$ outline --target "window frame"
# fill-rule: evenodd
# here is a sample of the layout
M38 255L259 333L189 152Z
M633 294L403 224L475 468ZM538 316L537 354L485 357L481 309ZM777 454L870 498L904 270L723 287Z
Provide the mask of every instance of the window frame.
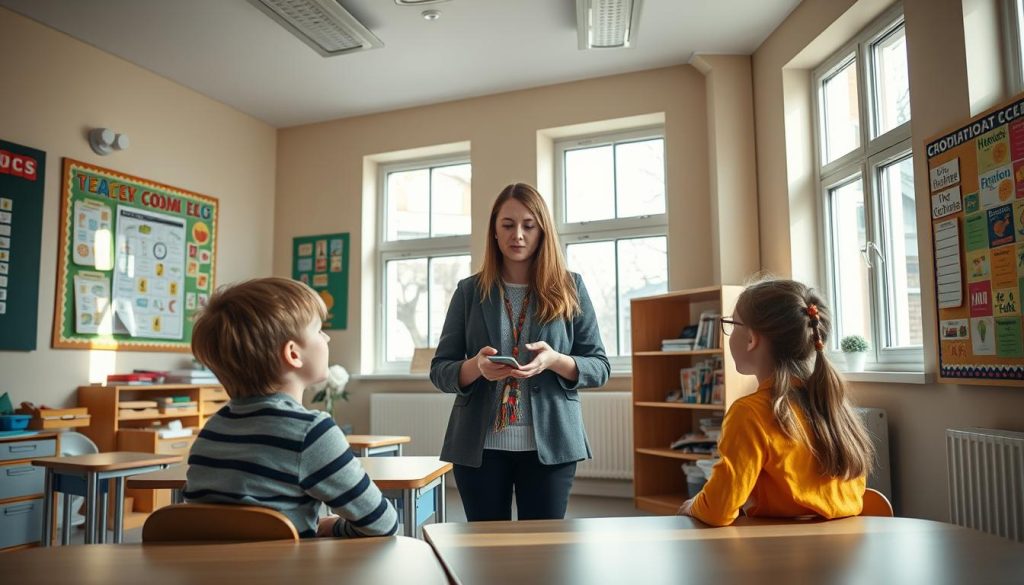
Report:
M567 257L568 246L581 243L616 242L621 240L662 236L666 238L666 281L668 275L669 255L671 248L668 225L669 202L668 191L668 151L664 125L657 125L618 131L567 137L554 142L555 191L553 205L555 228L559 236L563 254ZM663 143L663 175L665 182L665 209L664 213L570 223L566 221L566 194L565 153L571 150L646 141L660 138ZM632 353L608 357L613 373L631 373ZM621 321L621 298L616 294L616 324L617 330ZM618 258L616 253L615 263L616 277L616 290L619 290ZM618 331L617 341L622 334Z
M812 127L819 222L823 244L818 266L824 277L826 298L834 310L835 332L827 350L832 358L839 358L839 336L838 326L843 304L836 287L836 272L831 266L835 244L832 231L831 190L857 178L861 181L865 210L865 236L867 244L861 253L869 261L868 284L872 347L869 357L869 368L899 371L922 371L924 361L923 346L890 346L887 323L894 310L889 304L890 273L885 266L890 260L887 239L894 228L889 223L881 197L881 169L912 154L911 119L881 134L876 134L879 123L879 109L875 80L876 69L875 46L902 27L906 35L902 5L898 3L879 17L814 70L811 76L813 122ZM858 147L831 162L825 163L824 142L825 138L824 83L851 61L856 58L858 114L860 122Z
M470 153L464 152L447 155L412 159L378 165L377 173L377 191L378 195L376 268L378 272L375 285L375 317L377 334L375 344L374 371L378 374L408 374L411 360L387 361L388 326L387 321L387 263L396 260L426 259L428 263L427 282L427 334L429 343L430 327L430 259L455 256L471 256L470 244L471 234L396 240L387 240L387 217L389 208L387 176L392 173L467 164L472 165ZM428 219L433 211L433 193L428 204ZM472 196L469 203L472 208Z
M1024 0L1013 0L1009 2L1002 2L1002 9L1003 33L1006 42L1003 42L1005 73L1009 94L1014 95L1024 91L1024 37Z

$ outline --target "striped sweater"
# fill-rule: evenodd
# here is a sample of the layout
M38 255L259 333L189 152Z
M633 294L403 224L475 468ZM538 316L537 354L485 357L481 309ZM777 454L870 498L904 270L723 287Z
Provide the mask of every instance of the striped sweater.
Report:
M268 396L234 399L206 422L193 445L188 458L189 467L184 495L186 501L194 503L229 503L264 506L281 512L289 518L303 538L316 536L320 503L324 503L342 518L334 527L335 536L348 537L391 535L397 533L398 515L394 508L370 479L354 455L341 431L326 413L308 410L285 393Z

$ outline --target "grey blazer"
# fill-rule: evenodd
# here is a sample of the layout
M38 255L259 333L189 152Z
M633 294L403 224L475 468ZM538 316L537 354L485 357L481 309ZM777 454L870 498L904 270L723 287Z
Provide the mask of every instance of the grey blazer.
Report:
M450 304L430 372L431 382L441 391L456 394L440 457L444 461L475 467L481 466L484 441L494 422L501 397L500 382L491 382L482 376L465 388L459 386L459 374L462 363L486 346L500 348L500 319L503 312L499 290L492 290L487 302L481 302L477 274L460 282ZM531 413L540 463L559 464L591 458L591 449L584 429L578 389L602 387L610 376L610 366L603 347L593 306L580 275L573 273L582 312L571 320L557 320L539 327L528 327L527 342L546 341L553 349L574 359L579 372L578 381L571 382L549 370L522 381L530 392ZM535 301L531 301L531 315L536 313Z

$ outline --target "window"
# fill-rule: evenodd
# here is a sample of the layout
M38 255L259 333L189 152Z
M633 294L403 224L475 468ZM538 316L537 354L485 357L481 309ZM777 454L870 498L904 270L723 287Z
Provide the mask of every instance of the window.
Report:
M1005 57L1006 71L1010 93L1015 94L1024 91L1024 0L1014 0L1003 3L1004 10L1002 14L1005 25L1004 34L1007 42L1003 44L1006 51Z
M663 129L659 128L562 141L555 144L557 182L554 219L565 250L568 268L581 274L594 306L606 351L615 370L628 370L631 348L630 299L667 292L667 229L665 183L665 154Z
M415 348L433 346L438 342L449 302L459 281L470 275L469 236L471 229L470 202L471 166L466 156L386 165L380 168L381 205L379 237L379 330L383 333L378 342L377 369L383 372L406 372Z
M815 135L822 202L822 231L825 241L823 258L827 292L834 314L835 325L831 345L835 351L842 337L856 333L865 337L872 346L876 367L884 364L887 369L919 367L922 362L922 332L920 278L910 123L911 119L905 33L902 12L890 11L814 72L813 81L816 116Z

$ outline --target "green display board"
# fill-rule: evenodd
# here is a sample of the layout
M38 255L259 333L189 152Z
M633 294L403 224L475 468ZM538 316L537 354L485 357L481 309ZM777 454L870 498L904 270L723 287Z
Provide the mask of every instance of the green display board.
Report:
M39 271L44 192L45 152L0 140L0 350L15 350L30 351L36 349Z
M219 209L218 199L69 159L64 159L61 190L60 238L53 346L59 348L84 348L144 351L190 351L192 319L214 290Z
M328 315L323 324L323 329L336 330L347 329L350 233L335 234L298 237L293 239L293 278L309 285L323 298L328 310Z

